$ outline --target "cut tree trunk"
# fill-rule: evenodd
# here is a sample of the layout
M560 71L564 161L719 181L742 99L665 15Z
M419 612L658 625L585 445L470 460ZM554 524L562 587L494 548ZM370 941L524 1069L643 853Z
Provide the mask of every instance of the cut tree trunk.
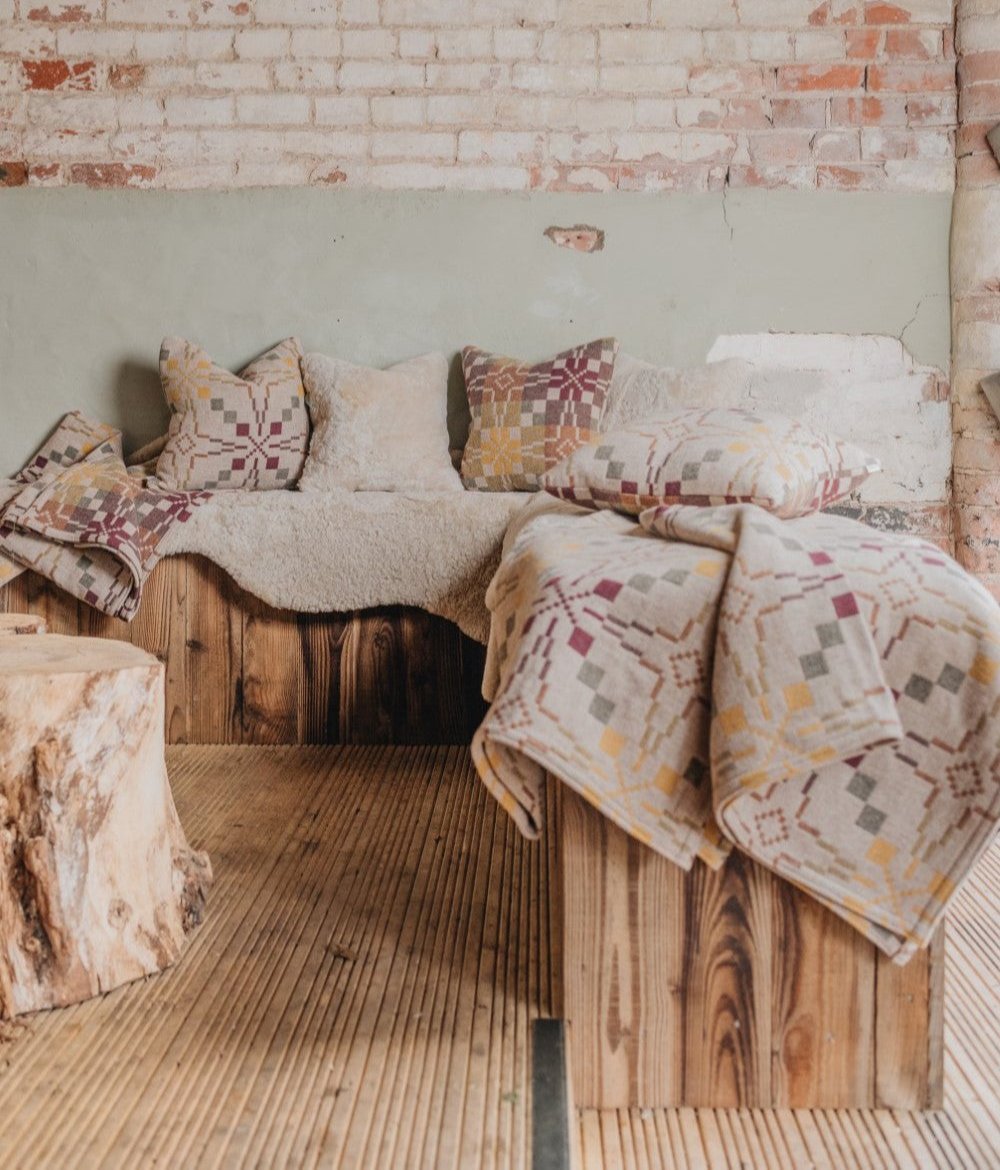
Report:
M36 615L17 613L0 613L0 636L7 635L40 634L46 631L45 619Z
M164 759L164 668L154 657L124 642L46 634L42 637L0 637L0 1018L77 1002L171 965L179 957L189 932L200 922L212 871L206 855L189 849L174 807Z

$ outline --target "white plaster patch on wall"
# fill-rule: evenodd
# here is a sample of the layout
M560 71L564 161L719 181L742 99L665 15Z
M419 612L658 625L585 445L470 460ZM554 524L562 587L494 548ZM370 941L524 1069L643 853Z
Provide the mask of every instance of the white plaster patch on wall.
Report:
M865 483L857 496L863 504L905 503L940 504L949 499L951 466L951 412L944 371L917 363L897 337L863 335L763 333L719 336L707 356L710 362L739 357L757 369L747 387L747 396L759 408L794 415L817 429L840 435L874 454L883 462L883 472Z

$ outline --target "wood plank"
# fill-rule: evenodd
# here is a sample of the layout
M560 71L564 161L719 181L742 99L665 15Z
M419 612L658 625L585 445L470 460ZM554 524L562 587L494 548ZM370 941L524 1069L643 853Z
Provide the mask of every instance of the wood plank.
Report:
M683 1042L685 1021L685 919L675 911L684 904L684 879L682 871L623 832L571 790L564 788L560 796L561 821L559 834L562 977L562 1009L572 1028L574 1097L578 1106L624 1107L641 1101L651 1105L684 1100Z
M188 558L186 603L184 609L185 633L186 723L188 739L193 743L223 744L243 742L243 681L242 677L243 631L242 609L237 604L235 587L223 571L205 558Z
M249 744L292 744L297 742L299 734L299 713L302 654L298 617L294 612L275 610L244 593L238 609L242 616L242 742Z
M336 614L301 614L297 617L301 647L301 666L298 677L299 681L297 741L304 744L334 743L339 740L340 710L340 667L341 645L349 619Z
M944 934L942 926L928 950L916 955L904 968L894 964L883 954L876 955L875 1032L875 1103L878 1107L906 1109L941 1107L943 1091L943 1022L941 1018Z
M341 700L339 739L345 743L373 743L408 742L405 697L397 683L404 669L402 641L397 629L385 610L373 610L353 615L341 644L340 696Z
M775 942L773 1102L792 1108L811 1107L819 1103L832 1108L875 1103L875 998L876 948L841 920L796 888L776 880L773 886L775 902ZM895 1026L890 1016L884 1022L882 1037L888 1046ZM888 1050L885 1063L888 1078Z
M902 969L880 960L873 944L817 902L736 852L717 873L698 863L686 874L625 834L580 797L564 787L559 799L558 871L561 881L562 1011L572 1023L574 1093L583 1107L826 1108L887 1106L916 1109L939 1098L943 995L940 944Z
M696 863L666 911L673 916L683 911L688 927L685 941L683 1087L678 1104L729 1107L772 1104L773 1097L770 1062L772 1024L770 995L774 949L782 945L781 938L771 933L776 881L765 871L734 851L720 872Z

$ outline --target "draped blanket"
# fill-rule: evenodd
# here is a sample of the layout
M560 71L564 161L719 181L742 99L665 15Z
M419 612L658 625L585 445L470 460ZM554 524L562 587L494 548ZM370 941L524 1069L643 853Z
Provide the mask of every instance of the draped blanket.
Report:
M541 499L514 522L487 599L493 618L484 691L494 703L473 741L479 775L528 836L542 831L542 786L546 770L569 785L625 830L686 869L698 858L716 868L735 847L816 897L902 964L927 942L960 884L989 844L1000 818L1000 609L986 591L938 549L915 538L878 532L848 519L823 514L782 522L755 506L667 507L645 511L639 522Z
M147 487L141 475L125 468L120 432L74 412L68 415L14 480L4 485L0 499L0 587L28 568L48 578L74 596L112 616L131 620L137 612L144 582L161 555L159 544L174 524L184 521L207 494L154 491Z

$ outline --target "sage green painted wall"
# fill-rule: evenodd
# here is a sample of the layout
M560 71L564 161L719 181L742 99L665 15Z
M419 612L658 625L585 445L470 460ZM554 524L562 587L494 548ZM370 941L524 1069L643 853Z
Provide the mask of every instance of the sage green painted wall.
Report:
M161 336L175 332L202 343L218 362L235 368L283 336L296 333L305 345L363 363L384 364L435 348L453 354L467 342L533 359L596 336L614 334L635 355L666 364L697 363L719 333L763 330L869 332L901 336L918 360L947 368L949 360L948 240L950 196L742 190L725 195L593 195L384 192L306 189L232 192L100 192L18 189L0 193L0 475L14 472L66 410L76 408L123 427L129 448L161 432L166 420L155 369ZM604 250L585 255L556 247L543 234L546 227L590 223L607 233ZM462 430L462 384L455 364L451 388L453 433Z

